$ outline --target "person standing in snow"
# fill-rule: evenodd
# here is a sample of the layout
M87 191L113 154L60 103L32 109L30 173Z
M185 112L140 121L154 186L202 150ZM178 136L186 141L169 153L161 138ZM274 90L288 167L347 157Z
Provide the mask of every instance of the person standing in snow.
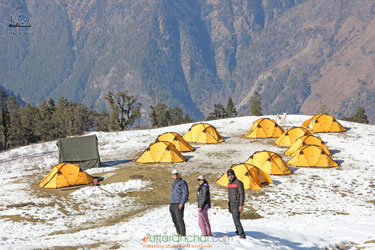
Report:
M171 187L171 193L170 208L169 208L172 218L173 223L174 223L177 233L178 234L182 236L186 236L186 232L184 220L183 218L184 214L184 206L189 196L189 192L187 183L179 176L179 172L177 170L173 170L172 173L172 177L174 180Z
M240 221L240 213L242 212L244 204L245 196L244 187L242 182L236 178L234 171L230 168L227 172L227 175L229 182L227 186L228 192L228 207L229 211L232 215L233 220L236 228L236 234L240 236L240 238L246 239L246 236Z
M201 229L202 235L203 236L212 236L210 223L209 221L208 214L208 210L211 206L209 185L204 176L203 177L202 175L198 177L198 181L199 185L197 193L197 199L199 215L199 225Z

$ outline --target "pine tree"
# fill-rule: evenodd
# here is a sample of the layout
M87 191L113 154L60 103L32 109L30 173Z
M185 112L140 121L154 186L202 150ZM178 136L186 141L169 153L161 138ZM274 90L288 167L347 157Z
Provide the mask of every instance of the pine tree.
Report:
M106 132L109 131L109 115L107 111L103 109L101 113L99 113L95 114L96 118L95 123L96 131L102 131Z
M226 111L226 110L222 104L214 104L214 109L213 111L209 113L208 118L207 116L206 120L210 120L221 119L228 117Z
M69 105L69 101L63 97L60 97L55 106L55 111L53 112L52 119L53 128L50 132L51 137L54 138L62 138L67 136L68 134L67 130L70 125L69 126L68 118L66 113L66 109L68 109Z
M170 119L167 105L161 102L158 103L150 106L151 110L149 117L150 118L152 127L156 128L157 127L161 127L168 126L169 120Z
M357 111L355 115L354 116L354 120L355 118L356 122L367 124L369 123L368 118L366 114L365 109L364 107L360 107Z
M95 119L94 112L88 108L85 104L77 103L73 103L72 101L72 109L74 112L74 117L73 115L74 122L73 133L79 135L84 133L84 132L92 130L94 127Z
M151 114L150 112L149 117L150 118L152 127L163 127L167 126L180 124L184 123L188 123L193 121L193 119L186 114L184 116L182 108L177 107L173 108L169 107L165 104L160 101L158 103L150 106L151 110Z
M194 122L194 119L192 118L187 114L186 113L181 123L189 123Z
M8 97L5 91L0 91L0 150L3 149L7 149L9 146L10 124L10 114L7 103L8 99Z
M226 113L227 117L236 117L237 115L238 114L231 97L229 97L226 107Z
M53 100L50 100L48 104L43 99L39 107L39 118L36 131L35 132L37 136L46 141L54 138L50 135L53 130L53 119L52 121L54 110L55 112L55 106Z
M10 116L10 122L9 143L9 147L13 147L21 145L23 145L23 141L21 129L21 120L20 109L19 104L17 100L14 96L12 96L8 99L7 103L9 108Z
M36 133L35 132L39 118L38 119L39 110L37 107L33 107L28 103L25 107L21 108L20 112L21 124L21 132L23 140L23 145L30 144L28 143L36 142L41 139L36 135Z
M250 108L250 114L254 116L258 116L262 115L261 98L260 94L256 91L255 91L253 96L252 96L250 101L250 105L249 110Z
M343 120L355 122L367 124L369 123L368 118L366 114L365 109L364 107L363 107L358 108L358 109L354 115L348 117L344 117L342 118Z
M176 107L174 108L168 108L168 113L170 113L166 116L169 117L168 126L171 125L176 125L184 123L188 123L193 121L193 119L186 114L184 116L182 108Z

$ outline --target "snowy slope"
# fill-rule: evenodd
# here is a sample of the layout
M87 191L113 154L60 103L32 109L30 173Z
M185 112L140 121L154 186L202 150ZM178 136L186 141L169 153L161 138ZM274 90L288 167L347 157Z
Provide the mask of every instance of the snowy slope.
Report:
M351 129L345 133L318 134L333 152L333 158L341 164L339 168L323 169L299 168L290 176L273 176L274 184L264 188L264 195L247 194L248 204L254 207L263 218L255 220L243 220L243 224L248 236L245 241L234 236L234 226L229 213L225 210L215 207L209 211L214 237L208 242L181 242L182 246L193 248L202 247L220 249L323 249L327 247L333 248L339 245L352 245L369 249L375 248L375 208L374 179L375 168L372 158L375 142L375 126L343 122L344 126ZM48 142L14 149L0 154L0 174L2 178L2 191L0 195L0 249L26 249L56 246L78 246L96 244L91 248L101 248L116 246L126 249L177 246L174 242L153 243L153 235L172 235L174 231L167 206L157 207L127 221L121 221L109 226L100 226L85 230L75 231L70 229L94 220L109 220L111 216L124 210L131 209L134 202L131 198L122 198L117 195L112 196L94 187L85 187L65 196L36 191L36 186L41 179L58 160L56 142ZM184 174L197 172L220 175L233 164L243 162L254 152L260 150L269 150L282 154L286 149L277 147L272 140L251 140L241 137L258 117L241 117L223 120L210 121L227 141L223 143L214 145L198 145L197 151L186 154L190 161L180 164L174 164L171 168L177 168ZM192 124L185 124L172 127L156 129L107 133L94 133L98 136L100 156L107 167L88 170L91 174L113 172L117 169L126 167L129 160L134 160L160 134L171 130L184 134ZM124 193L142 188L152 188L151 183L139 180L128 181L104 185L105 189L115 194ZM185 213L185 220L188 234L200 235L196 208L196 204L188 204ZM287 119L287 126L298 126L309 116L289 115ZM35 206L6 208L6 205L22 202L35 202ZM213 184L212 197L225 197L226 193ZM165 196L169 196L168 189Z

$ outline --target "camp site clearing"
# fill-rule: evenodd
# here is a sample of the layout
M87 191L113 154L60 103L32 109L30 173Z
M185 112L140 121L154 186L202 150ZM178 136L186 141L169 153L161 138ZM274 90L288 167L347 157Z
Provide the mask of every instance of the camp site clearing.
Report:
M226 205L226 189L217 185L215 180L234 164L245 163L254 152L266 150L278 153L286 162L292 158L283 154L288 148L276 146L275 138L253 139L244 136L259 117L243 117L210 121L224 140L218 144L190 143L196 150L182 153L187 160L179 163L136 163L140 155L163 133L176 132L183 136L193 124L186 124L156 129L105 133L97 132L89 134L97 136L101 167L86 169L87 173L95 177L105 177L100 186L89 185L59 189L41 189L38 185L59 161L58 149L54 141L25 146L0 153L1 190L0 195L0 249L144 249L148 246L143 240L146 235L171 235L175 233L168 209L171 180L170 172L177 168L189 185L190 197L185 210L185 221L188 234L200 235L196 202L197 176L202 174L207 176L211 189L212 208L208 211L215 242L208 243L215 249L328 249L367 249L375 248L375 166L373 158L375 145L375 126L339 121L348 131L341 133L316 133L328 147L337 166L328 168L301 168L289 166L293 173L286 175L271 175L273 183L255 191L246 191L245 210L242 215L242 222L247 235L246 239L240 239L234 235L234 226ZM312 116L287 115L285 129L300 125Z

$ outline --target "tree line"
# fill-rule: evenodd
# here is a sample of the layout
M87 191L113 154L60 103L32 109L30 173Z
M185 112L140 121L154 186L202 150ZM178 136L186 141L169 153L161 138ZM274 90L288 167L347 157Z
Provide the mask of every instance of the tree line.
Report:
M17 100L14 96L8 96L4 91L0 91L0 150L5 150L11 148L41 141L47 141L74 135L81 135L89 131L119 131L127 129L133 126L136 121L141 115L141 110L142 104L138 102L137 98L131 95L127 92L119 92L116 94L108 92L105 98L110 108L110 114L105 110L98 112L89 108L84 104L71 101L62 97L56 102L51 98L47 103L44 99L39 106L33 106L28 103L24 106L20 106ZM182 109L178 107L171 108L160 100L149 107L151 111L148 116L153 128L175 125L194 121L188 114L184 114ZM206 118L206 120L222 119L227 118L236 117L238 113L230 96L225 107L221 103L214 104L213 110ZM251 115L256 116L262 115L261 96L256 90L250 100L249 110ZM354 115L341 118L344 120L363 123L369 123L364 108L360 107Z
M14 96L8 97L4 91L0 91L0 150L3 150L40 141L46 141L68 136L82 134L87 131L92 130L96 125L99 129L103 123L105 123L106 117L105 113L98 113L90 109L84 104L73 102L61 97L56 104L52 98L47 102L43 100L39 106L34 106L27 104L21 108L17 100Z
M221 103L214 104L214 110L211 112L209 114L206 118L206 120L211 120L228 118L235 117L239 114L238 113L235 107L231 97L230 96L228 100L225 108ZM259 94L256 90L250 100L249 110L251 115L256 116L258 116L262 115L261 98L260 94Z
M56 103L52 98L47 101L43 100L39 105L33 106L29 103L22 107L14 96L8 96L5 91L0 91L0 150L4 150L15 147L42 141L48 141L75 135L81 135L89 131L118 131L129 129L141 115L141 105L135 97L126 92L119 92L116 94L108 92L105 98L110 108L110 114L105 110L98 112L92 109L88 108L85 104L74 102L62 97ZM152 127L158 127L181 124L194 121L193 119L183 112L181 108L175 107L173 109L160 101L157 104L151 105L151 112L149 115Z
M98 112L89 108L85 104L74 102L62 97L55 103L54 99L44 100L38 105L33 106L29 103L22 107L14 96L8 96L5 91L0 91L0 150L4 150L15 147L43 141L47 141L74 135L81 135L89 131L119 131L127 129L133 126L136 121L141 115L141 110L142 104L138 102L137 98L131 95L127 92L119 92L115 95L112 91L108 92L105 98L110 108L110 114L105 110ZM181 108L177 107L171 108L160 100L149 107L151 111L148 116L153 128L175 125L195 121L187 114L185 114ZM213 111L208 114L207 120L219 119L233 117L238 115L237 111L231 98L229 98L226 107L221 104L215 104ZM258 110L252 115L261 115L260 96L256 93L249 110Z

